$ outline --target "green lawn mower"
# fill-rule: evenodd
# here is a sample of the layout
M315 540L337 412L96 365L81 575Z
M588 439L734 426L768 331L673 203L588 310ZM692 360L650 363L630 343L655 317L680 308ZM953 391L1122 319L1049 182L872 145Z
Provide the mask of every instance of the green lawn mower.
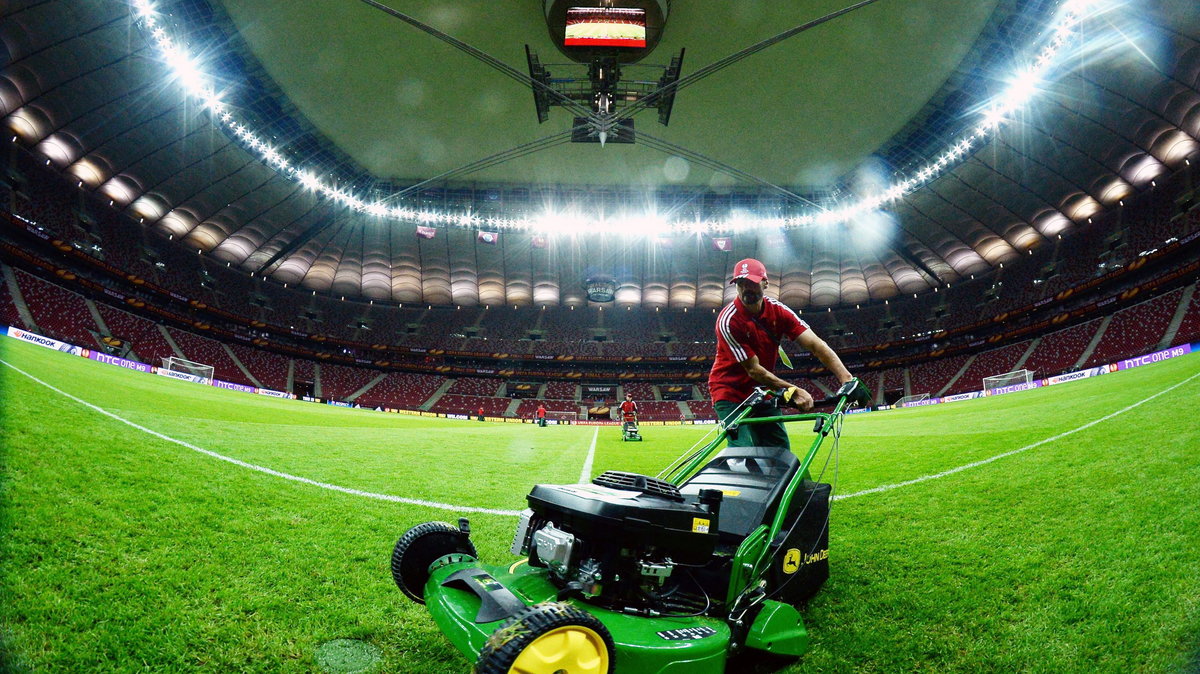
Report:
M643 438L640 433L637 420L635 418L631 420L625 420L622 425L622 442L635 441L641 442Z
M833 433L835 451L846 407L867 398L862 382L851 380L834 395L832 412L749 418L756 404L771 403L783 393L758 389L723 424L656 477L609 470L589 484L535 486L527 497L529 508L521 514L512 545L515 562L497 566L480 564L465 517L457 525L430 521L410 529L396 544L390 564L395 582L410 599L425 604L442 633L473 663L476 674L721 674L730 655L747 648L789 657L804 654L809 639L798 609L828 578L828 525L831 485L811 480L808 472L825 438ZM718 447L745 426L775 421L812 423L815 438L802 458L780 447Z

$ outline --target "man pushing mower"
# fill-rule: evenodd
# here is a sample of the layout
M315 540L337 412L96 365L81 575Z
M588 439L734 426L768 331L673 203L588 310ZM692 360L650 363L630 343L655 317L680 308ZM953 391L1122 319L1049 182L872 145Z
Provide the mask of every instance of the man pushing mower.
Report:
M620 407L623 422L622 427L623 441L642 441L638 427L637 419L638 411L637 405L632 398L632 394L626 392L625 400Z
M748 258L735 263L730 283L737 286L736 298L720 312L715 326L717 349L709 380L710 395L719 421L728 424L731 416L757 387L783 391L782 402L791 404L805 413L814 407L811 394L776 375L774 371L780 356L789 369L791 364L780 345L784 338L794 341L814 355L843 385L853 378L838 356L794 311L778 300L764 296L769 283L765 264L755 259ZM729 447L791 447L783 423L775 422L747 426L728 440ZM781 415L776 400L760 402L751 412L750 417L775 417ZM869 405L866 388L856 389L856 404Z

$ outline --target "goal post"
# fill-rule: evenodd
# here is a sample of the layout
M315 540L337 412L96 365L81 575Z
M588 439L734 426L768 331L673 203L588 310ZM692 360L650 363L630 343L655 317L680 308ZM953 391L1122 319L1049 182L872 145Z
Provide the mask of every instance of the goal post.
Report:
M162 369L191 375L205 379L210 380L214 379L214 374L215 370L213 366L173 356L162 357Z
M897 408L901 408L929 399L929 394L927 393L904 396L898 399L893 406Z
M1023 369L1006 373L985 377L982 381L984 392L1017 384L1023 384L1028 385L1032 383L1033 377L1033 370Z
M559 424L575 424L578 420L578 412L556 411L547 411L546 416L547 420L554 420Z

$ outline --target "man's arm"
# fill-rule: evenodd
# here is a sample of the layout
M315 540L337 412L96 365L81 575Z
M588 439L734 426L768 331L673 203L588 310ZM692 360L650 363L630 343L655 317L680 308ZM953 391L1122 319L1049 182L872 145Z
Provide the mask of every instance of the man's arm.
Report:
M797 337L796 342L811 353L843 384L853 378L838 356L827 343L816 335L810 328Z
M786 389L795 388L797 392L793 393L792 402L802 411L812 410L814 400L808 392L780 378L759 363L758 355L753 355L746 360L739 362L749 377L757 383L770 389Z

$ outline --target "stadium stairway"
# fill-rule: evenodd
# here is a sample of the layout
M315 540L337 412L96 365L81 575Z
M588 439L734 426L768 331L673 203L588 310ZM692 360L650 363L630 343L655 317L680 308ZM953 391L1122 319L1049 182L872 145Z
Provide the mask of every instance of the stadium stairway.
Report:
M294 359L289 358L286 379L287 392L291 392L295 390L294 384L295 378L295 366Z
M96 324L99 328L102 336L111 336L111 332L102 317L94 302L90 299L84 298L84 302L87 308L89 313Z
M692 417L691 409L688 406L686 401L676 401L680 411L680 420Z
M158 323L157 327L165 341L171 348L177 357L184 359L186 359L186 356L170 334L168 330L164 325Z
M318 398L322 396L321 375L320 363L313 363L313 396Z
M361 396L387 377L389 373L385 372L381 372L379 375L370 380L367 384L350 394L346 399L347 402L354 402Z
M1019 370L1023 368L1025 363L1040 344L1041 342L1041 337L1032 339L1030 345L1014 365L1013 370Z
M509 417L516 417L522 400L515 398L513 398L504 413L504 416Z
M911 391L912 391L910 371L907 367L902 370L903 378L903 387L904 395L907 396L912 395Z
M4 279L9 291L10 296L22 321L24 321L26 329L36 332L40 332L39 328L34 321L32 315L27 306L21 293L14 273L11 267L7 265L0 265L2 268Z
M817 379L810 379L810 382L814 385L824 393L826 398L833 397L834 393L830 389Z
M254 386L261 388L265 388L262 384L244 365L229 346L221 341L221 346L238 369Z
M973 354L967 358L963 365L959 370L949 381L944 387L934 395L938 396L944 395L946 391L950 390L954 385L970 367L974 362L978 354Z
M1191 304L1197 287L1196 282L1185 288L1179 304L1171 321L1161 341L1156 347L1160 350L1169 348L1172 344L1175 338Z
M442 384L419 408L421 411L429 411L442 397L452 387L456 380L448 377Z
M1076 370L1082 367L1091 357L1101 340L1115 314L1109 314L1103 318L1096 332L1080 357L1077 362L1073 365L1072 369Z

